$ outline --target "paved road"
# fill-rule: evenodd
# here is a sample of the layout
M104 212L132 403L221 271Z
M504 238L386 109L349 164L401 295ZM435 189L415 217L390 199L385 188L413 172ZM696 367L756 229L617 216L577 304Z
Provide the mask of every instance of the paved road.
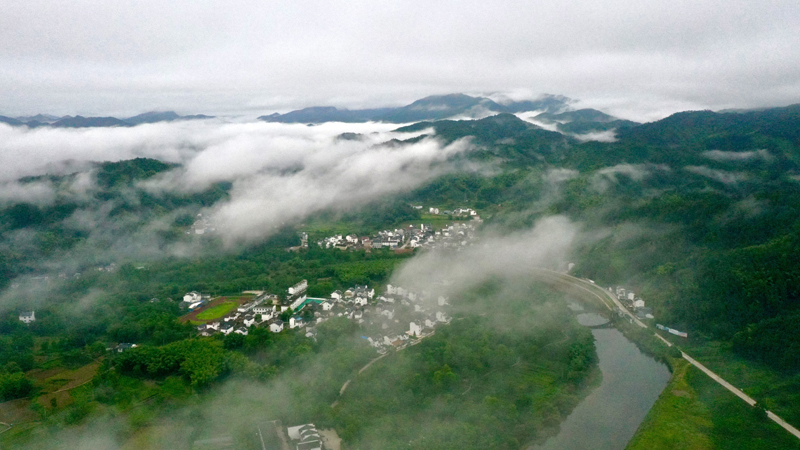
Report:
M594 297L600 300L608 309L612 309L603 297L612 301L622 312L626 314L639 326L643 328L648 328L648 326L639 320L632 314L617 300L615 296L598 286L586 280L548 270L542 269L540 271L544 278L564 284L568 284L589 293ZM681 352L683 358L721 385L751 406L755 406L757 402L742 391L723 379L699 362L684 352ZM800 438L800 430L789 424L771 411L767 411L767 416L780 426L796 437ZM657 333L653 334L671 348L672 343ZM600 291L604 294L601 298Z

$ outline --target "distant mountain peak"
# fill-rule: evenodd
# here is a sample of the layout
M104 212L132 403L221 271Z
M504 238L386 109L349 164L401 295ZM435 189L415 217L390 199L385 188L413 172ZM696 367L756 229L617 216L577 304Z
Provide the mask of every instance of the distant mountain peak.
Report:
M433 95L417 100L403 107L356 110L340 109L328 106L308 107L283 114L275 113L259 117L259 120L288 123L318 123L334 121L345 122L357 122L376 121L392 123L407 123L455 118L479 118L502 113L516 113L530 111L543 111L553 113L563 112L573 100L563 96L545 94L534 100L517 101L509 100L502 104L486 97L469 95L461 93L449 93L451 94Z

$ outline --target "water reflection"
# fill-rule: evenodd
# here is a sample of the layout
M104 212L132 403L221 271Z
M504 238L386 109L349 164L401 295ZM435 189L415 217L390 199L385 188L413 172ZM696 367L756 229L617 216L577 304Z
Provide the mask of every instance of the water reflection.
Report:
M603 378L601 384L579 404L561 425L559 434L551 438L542 445L537 445L529 448L537 450L623 450L669 380L670 374L666 366L643 353L619 331L613 328L592 329L596 342L600 368ZM596 313L582 313L576 317L582 325L592 327L605 324L609 321Z

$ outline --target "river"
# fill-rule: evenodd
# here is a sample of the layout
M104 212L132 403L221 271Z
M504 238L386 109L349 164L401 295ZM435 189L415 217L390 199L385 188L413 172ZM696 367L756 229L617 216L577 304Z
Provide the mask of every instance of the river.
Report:
M561 425L559 433L540 445L528 447L533 450L623 450L666 385L670 377L668 367L642 352L618 330L614 328L592 329L595 338L600 370L602 374L602 382L578 405ZM609 321L596 313L579 313L576 318L584 326L596 326ZM573 304L569 306L574 310L583 309Z

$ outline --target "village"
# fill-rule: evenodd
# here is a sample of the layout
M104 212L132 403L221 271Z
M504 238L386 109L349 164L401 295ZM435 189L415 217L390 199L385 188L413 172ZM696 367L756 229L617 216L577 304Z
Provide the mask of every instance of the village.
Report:
M476 235L476 228L482 221L475 211L470 209L458 209L459 217L465 214L472 218L472 222L457 222L437 230L431 225L427 225L423 223L418 226L411 224L405 227L381 231L371 236L359 236L355 234L330 236L318 241L317 245L324 249L354 250L389 249L393 250L404 249L428 249L445 248L458 249L472 244ZM438 209L432 207L431 210L438 213ZM307 235L304 242L307 246ZM444 213L451 213L449 210Z
M217 320L209 321L196 327L200 336L210 336L220 333L226 335L233 333L247 335L251 327L264 327L275 333L279 333L286 329L297 329L309 338L316 339L317 335L316 326L334 317L343 317L356 322L362 327L362 337L381 355L392 349L400 350L420 338L433 334L436 325L449 323L450 319L444 310L448 303L445 296L435 298L426 292L418 293L399 286L387 285L385 291L378 296L372 287L355 285L343 292L339 290L332 292L328 298L313 298L306 295L308 285L307 280L303 280L288 289L283 297L256 290L253 300L240 305L234 310ZM207 304L210 298L197 292L188 292L182 300L192 310Z

